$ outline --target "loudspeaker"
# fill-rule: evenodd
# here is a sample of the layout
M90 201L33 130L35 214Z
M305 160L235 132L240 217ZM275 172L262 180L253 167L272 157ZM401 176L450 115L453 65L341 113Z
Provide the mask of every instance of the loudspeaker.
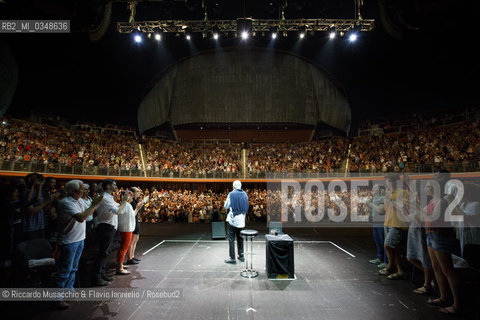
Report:
M225 223L223 222L212 222L212 239L224 239L226 238L225 227Z

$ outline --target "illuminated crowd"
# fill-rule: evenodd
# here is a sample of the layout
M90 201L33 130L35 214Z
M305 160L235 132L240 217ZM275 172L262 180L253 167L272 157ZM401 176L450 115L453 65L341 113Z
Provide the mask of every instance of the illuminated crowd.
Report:
M350 172L402 172L429 171L436 166L446 167L451 171L470 171L479 169L480 151L480 130L478 118L464 119L460 122L448 123L435 120L436 126L430 126L424 121L416 120L415 125L409 126L407 130L387 124L382 127L376 126L372 129L372 125L364 126L359 136L349 138L338 137L303 143L290 144L286 143L255 143L244 145L236 143L191 143L179 142L152 137L144 137L142 141L143 155L140 149L138 136L131 130L122 130L111 125L106 128L97 127L92 124L78 124L68 129L64 127L19 120L3 118L0 128L0 161L44 164L49 170L58 165L69 167L81 166L88 175L93 168L122 171L122 175L127 175L130 170L145 170L147 176L166 176L174 174L189 177L212 174L237 174L242 171L242 148L246 149L245 167L249 174L297 172L306 173L321 173L342 170L348 167Z

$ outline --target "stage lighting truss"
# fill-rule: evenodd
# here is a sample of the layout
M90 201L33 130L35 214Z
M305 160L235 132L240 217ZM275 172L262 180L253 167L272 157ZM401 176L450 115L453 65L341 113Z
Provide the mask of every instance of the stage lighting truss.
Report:
M312 34L315 32L325 32L333 29L341 35L346 33L354 29L358 31L371 31L374 27L374 19L363 19L360 11L363 6L363 0L354 0L354 19L285 19L285 9L287 6L287 0L278 0L281 4L281 13L279 19L257 19L245 17L240 17L235 20L209 20L207 13L207 3L203 0L189 0L189 2L196 1L197 7L204 10L204 20L168 20L146 21L135 21L136 7L138 0L127 0L127 9L130 11L129 22L117 22L117 29L119 33L126 34L136 32L152 33L157 32L178 34L185 34L187 29L192 33L201 33L205 38L208 33L229 34L237 35L243 31L247 25L248 33L254 36L257 34L267 34L274 29L279 33L286 35L290 32L301 32L304 34ZM169 0L172 1L185 1L183 0ZM116 0L122 3L123 0ZM151 1L160 1L158 0L148 0Z
M157 32L179 34L185 33L185 30L189 30L193 33L208 33L214 30L218 30L221 34L241 32L243 30L237 30L238 22L246 20L251 21L251 32L259 34L269 34L274 27L279 33L306 31L307 33L316 32L327 32L333 28L338 33L346 33L353 29L356 29L363 32L373 30L375 20L358 18L356 19L286 19L282 20L268 19L239 18L236 20L169 20L147 21L121 22L117 22L117 29L119 33L126 34L134 32L154 33Z

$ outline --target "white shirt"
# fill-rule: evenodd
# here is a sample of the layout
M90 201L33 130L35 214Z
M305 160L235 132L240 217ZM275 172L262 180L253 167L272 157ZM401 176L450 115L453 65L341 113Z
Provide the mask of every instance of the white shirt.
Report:
M57 208L61 226L67 226L71 218L76 214L84 212L86 209L81 199L77 200L74 199L70 196L68 196L59 202ZM85 239L86 223L81 223L75 220L75 222L71 230L65 234L62 239L62 244L67 244L81 241Z
M130 203L126 203L125 207L121 210L118 213L118 231L121 232L133 232L135 228L135 215L134 210Z
M245 226L245 222L246 214L241 214L233 215L232 210L230 206L230 193L225 201L224 208L228 210L226 220L231 226L238 228L244 228Z
M91 206L92 200L89 196L87 200L86 200L82 198L78 199L81 200L83 203L85 208L87 209ZM85 221L89 221L93 220L93 214L91 215L89 215Z
M96 211L97 213L97 224L104 223L112 225L116 230L118 225L118 217L117 215L119 204L115 202L113 196L105 192L104 193L103 200L98 207Z

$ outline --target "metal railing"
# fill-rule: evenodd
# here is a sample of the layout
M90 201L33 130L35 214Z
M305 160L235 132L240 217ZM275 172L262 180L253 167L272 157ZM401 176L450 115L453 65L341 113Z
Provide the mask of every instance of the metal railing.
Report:
M401 173L433 173L437 171L440 167L447 169L453 173L472 172L476 172L480 171L480 160L472 160L469 161L450 163L419 164L411 165L406 169L399 169L398 172ZM385 174L381 169L373 170L367 170L363 168L359 168L358 170L350 170L349 172L356 175L361 176L377 176Z
M5 171L37 172L41 173L50 174L89 175L111 176L165 178L188 179L234 179L238 178L259 179L285 179L306 178L345 177L345 170L335 169L324 172L249 172L244 175L242 171L234 172L224 172L220 171L210 172L182 172L170 170L142 170L137 168L127 169L110 167L90 166L85 166L79 165L69 166L61 164L29 161L0 160L0 170ZM476 172L480 171L480 161L468 161L444 165L453 172ZM426 164L410 166L408 170L399 170L399 172L417 173L436 172L441 164ZM373 171L371 170L360 169L348 171L347 176L381 176L385 173L380 170Z
M122 176L162 178L174 178L197 179L222 179L239 178L242 176L241 172L207 172L203 173L197 172L189 172L189 173L170 170L143 170L136 168L131 169L96 166L87 166L77 165L71 166L55 163L47 163L32 161L16 161L0 160L0 170L9 171L36 172L50 174L94 175L109 176Z

